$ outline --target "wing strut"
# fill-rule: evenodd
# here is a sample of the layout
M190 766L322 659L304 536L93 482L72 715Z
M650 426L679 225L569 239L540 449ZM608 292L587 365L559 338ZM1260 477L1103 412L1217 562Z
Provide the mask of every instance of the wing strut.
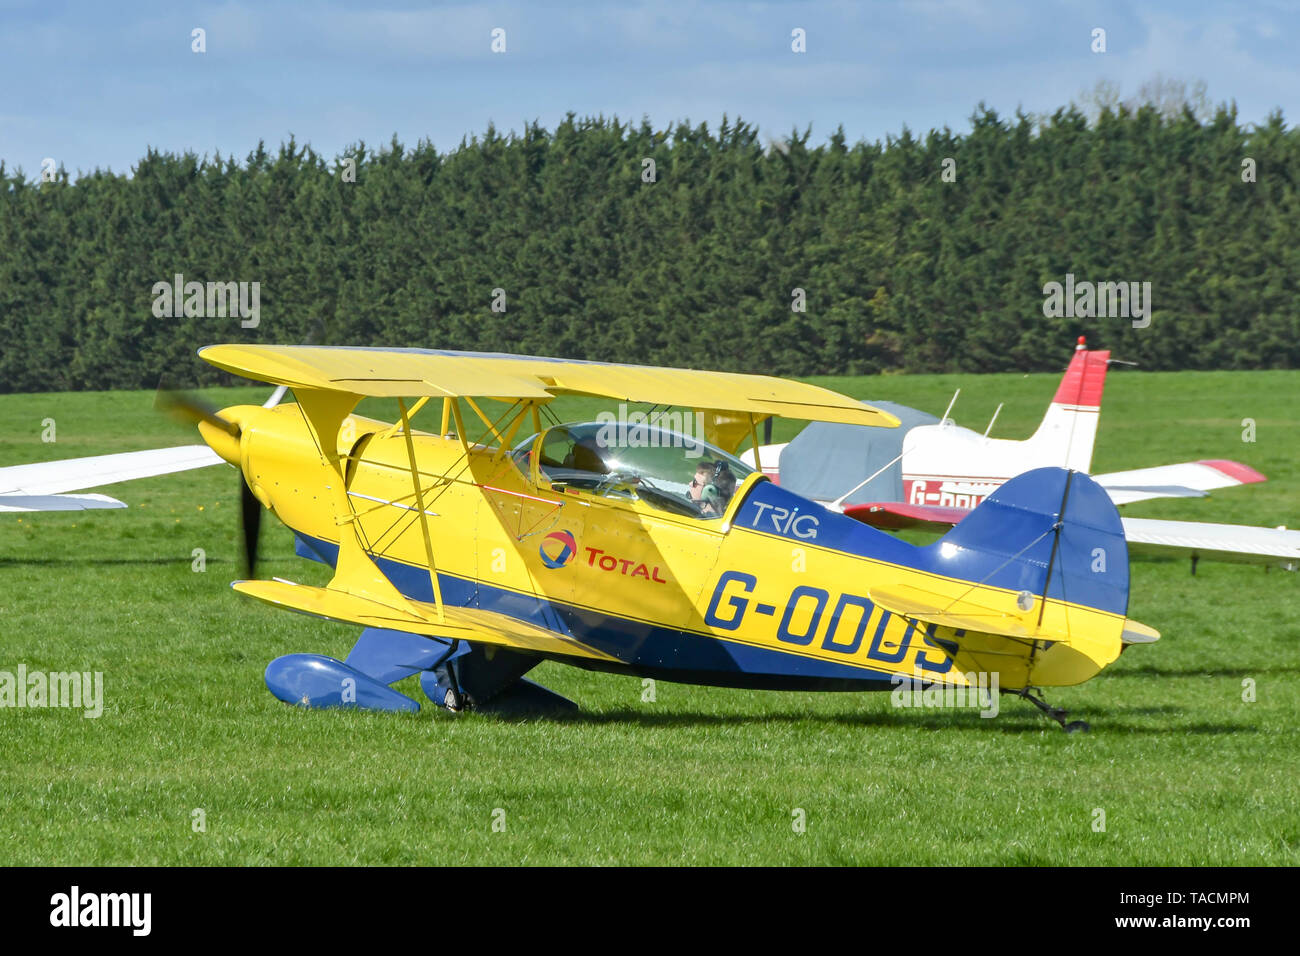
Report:
M418 513L434 599L438 622L445 623L445 616L428 522L428 516L425 509L423 495L409 420L404 399L399 398L398 402Z
M328 473L322 482L333 494L334 519L339 529L339 554L334 577L330 580L329 589L379 602L412 613L410 603L383 574L365 549L360 537L361 531L347 489L338 451L338 435L343 422L360 401L360 394L343 391L299 387L294 389L299 408L307 423L321 457L321 465Z

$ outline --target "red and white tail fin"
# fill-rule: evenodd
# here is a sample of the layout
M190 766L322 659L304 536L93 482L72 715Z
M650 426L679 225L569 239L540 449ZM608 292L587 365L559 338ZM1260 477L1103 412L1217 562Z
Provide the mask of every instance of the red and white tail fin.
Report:
M1072 360L1038 429L1028 441L1038 461L1090 473L1092 457L1110 352L1106 350L1087 350L1085 339L1081 335Z

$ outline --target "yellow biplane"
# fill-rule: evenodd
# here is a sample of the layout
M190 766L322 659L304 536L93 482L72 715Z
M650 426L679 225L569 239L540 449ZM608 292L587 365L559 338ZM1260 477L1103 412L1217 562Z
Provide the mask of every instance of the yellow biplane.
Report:
M1046 467L1010 480L945 537L926 547L912 545L784 490L735 456L743 443L758 448L757 427L773 416L854 424L897 425L890 415L826 389L772 377L495 354L408 349L219 345L200 350L202 359L238 375L292 388L296 403L192 411L209 446L243 471L248 565L253 568L262 505L294 532L297 552L336 569L325 588L277 580L237 580L235 590L274 605L365 628L345 662L314 654L291 654L268 665L265 683L279 699L308 706L416 710L419 704L390 685L417 673L425 695L447 710L563 709L573 704L522 677L542 660L675 682L769 689L840 690L989 686L1025 697L1068 729L1086 726L1043 702L1039 688L1084 682L1116 659L1125 645L1154 641L1157 632L1126 619L1129 579L1123 528L1107 493L1084 474ZM560 396L594 396L622 404L621 417L566 424L553 420L549 405ZM400 415L390 424L354 414L363 397L396 399ZM627 403L684 411L626 415Z

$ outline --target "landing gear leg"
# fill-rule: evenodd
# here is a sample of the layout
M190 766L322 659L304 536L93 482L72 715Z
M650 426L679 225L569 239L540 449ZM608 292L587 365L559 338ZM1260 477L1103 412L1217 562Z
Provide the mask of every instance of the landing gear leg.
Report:
M1050 706L1043 698L1042 693L1034 688L1026 688L1011 692L1027 700L1060 725L1066 733L1073 733L1077 731L1086 732L1090 731L1090 725L1086 721L1078 720L1067 723L1065 719L1068 714L1066 710Z
M440 664L431 669L436 683L436 691L441 692L442 698L440 702L434 695L430 695L433 700L449 712L455 714L464 711L468 702L460 685L456 662L453 658L460 643L452 639L449 651Z

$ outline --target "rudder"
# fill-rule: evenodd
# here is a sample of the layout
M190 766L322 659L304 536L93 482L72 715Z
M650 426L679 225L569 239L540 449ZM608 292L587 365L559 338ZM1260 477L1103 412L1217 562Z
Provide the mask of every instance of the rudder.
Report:
M926 548L931 566L937 573L1089 607L1123 616L1127 613L1129 586L1128 551L1120 516L1105 490L1084 473L1049 467L1028 471L1006 482L940 540Z

